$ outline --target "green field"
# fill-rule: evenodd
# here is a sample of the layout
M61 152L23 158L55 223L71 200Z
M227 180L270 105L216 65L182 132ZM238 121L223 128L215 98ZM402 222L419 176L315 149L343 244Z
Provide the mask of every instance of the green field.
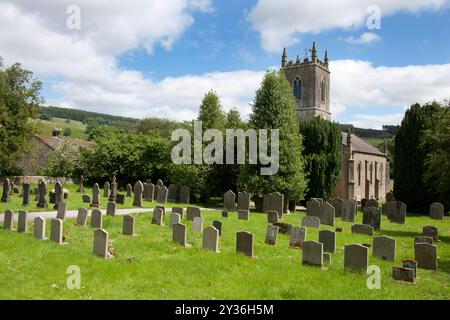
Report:
M405 258L414 258L413 237L420 234L423 226L434 225L439 229L441 240L438 244L439 271L418 270L416 285L393 281L391 275L393 263L369 256L369 264L381 267L381 289L368 289L366 283L368 276L364 273L352 273L343 269L343 245L351 243L372 243L371 236L350 234L350 223L336 219L336 225L344 228L343 232L337 234L337 252L333 254L331 264L322 269L301 264L302 250L289 248L289 235L280 234L276 246L269 246L264 243L267 220L266 215L252 212L249 221L238 220L235 212L223 219L219 211L203 211L206 227L217 219L223 222L223 233L219 241L220 254L201 249L202 232L191 230L191 222L183 219L188 229L188 242L193 246L185 249L171 241L172 234L168 225L169 215L165 217L165 226L151 225L151 214L136 214L136 237L121 235L122 217L104 216L103 228L108 231L116 257L105 260L92 255L93 229L76 227L72 218L64 221L64 231L68 244L58 245L49 241L37 241L32 236L33 224L30 225L30 235L0 229L0 299L446 299L450 299L450 230L448 217L443 221L430 220L426 217L408 216L405 225L392 224L383 216L381 231L374 234L391 236L397 240L396 266ZM251 259L235 252L235 233L243 230L255 233L255 258ZM81 271L81 289L67 289L66 282L68 277L67 268L72 265L78 266ZM298 226L304 212L298 212L284 217L284 221ZM318 230L308 227L307 240L318 240ZM335 230L331 227L322 225L321 229ZM69 209L77 206L69 200ZM361 222L362 214L358 213L357 222ZM47 235L50 227L47 221ZM70 198L81 196L72 194Z
M52 118L50 121L46 120L42 120L38 119L34 121L37 132L36 133L50 136L52 135L52 131L54 127L60 128L64 131L65 128L71 128L71 133L70 137L74 138L83 139L88 138L85 132L86 128L86 125L79 121L71 120L67 124L66 119L58 118Z
M384 139L380 138L362 138L364 141L373 146L376 148L378 148L379 145L383 143L384 143Z

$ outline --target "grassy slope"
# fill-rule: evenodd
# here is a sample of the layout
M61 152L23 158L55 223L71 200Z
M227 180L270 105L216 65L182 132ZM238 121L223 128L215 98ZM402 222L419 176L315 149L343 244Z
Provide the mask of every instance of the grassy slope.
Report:
M65 128L71 128L71 133L70 137L82 139L86 139L87 137L86 132L85 134L86 125L78 121L70 120L70 123L66 123L66 119L58 118L52 118L52 121L42 120L35 120L37 131L37 133L52 136L52 131L54 127L60 128L64 131Z
M384 139L380 138L362 138L364 141L373 146L377 148L378 148L378 146L384 142Z
M191 221L182 221L188 225L188 240L194 247L183 248L171 242L171 229L167 226L169 216L165 217L166 226L150 225L151 214L137 214L137 238L121 235L122 217L104 217L104 228L109 232L117 257L108 261L92 256L93 229L73 226L73 218L64 222L65 235L69 244L60 246L48 241L37 241L30 235L0 230L0 299L256 299L449 299L450 247L449 220L433 221L426 217L408 216L406 225L392 224L383 217L381 233L397 239L397 265L405 258L413 257L413 237L419 234L424 225L434 225L439 228L442 241L438 243L439 271L418 270L418 283L414 285L392 281L391 274L393 264L370 256L370 264L377 264L382 270L381 290L369 290L366 286L367 275L347 273L343 268L343 245L350 243L372 243L370 236L350 234L350 224L337 219L336 225L344 227L344 233L337 233L337 253L333 254L331 264L326 269L301 265L301 250L288 248L289 236L280 234L277 245L273 247L263 243L267 224L265 215L252 212L250 221L238 221L235 212L228 218L220 218L220 211L203 212L205 219L204 226L211 225L214 219L223 220L223 233L219 243L221 252L217 254L201 249L201 232L191 231ZM255 260L235 253L235 233L241 230L247 230L255 233ZM78 265L81 269L81 290L66 289L67 268L71 265ZM297 213L285 217L284 221L298 225L304 213ZM317 240L319 231L308 227L307 239ZM361 222L362 216L359 212L357 220ZM323 225L321 229L334 229ZM47 221L47 235L50 226Z

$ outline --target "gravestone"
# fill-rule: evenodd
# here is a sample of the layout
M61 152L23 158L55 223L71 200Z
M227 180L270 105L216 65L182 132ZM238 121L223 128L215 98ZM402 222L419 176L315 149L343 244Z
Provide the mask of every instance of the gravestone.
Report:
M335 209L335 217L342 217L343 206L344 200L338 197L332 201L332 205Z
M5 211L4 216L4 222L3 229L6 230L11 230L13 229L14 215L13 211L8 209L8 210Z
M414 270L409 268L404 267L394 266L392 275L394 280L400 281L411 282L411 283L414 282L415 274Z
M105 182L103 188L103 197L105 197L105 198L109 197L110 184L109 182Z
M278 213L275 211L268 211L267 213L267 217L268 223L274 223L278 222Z
M356 212L357 208L357 204L355 200L351 199L346 199L345 201L344 199L342 210L342 219L343 221L354 222L355 220Z
M435 243L436 242L437 242L439 237L438 234L438 230L436 227L432 226L425 226L424 228L423 226L423 231L422 235L427 237L431 237Z
M154 185L154 193L153 198L156 202L157 201L157 197L160 189L161 189L161 186L157 185Z
M33 235L35 239L41 240L45 240L45 220L44 218L39 216L34 219L34 226Z
M173 237L173 242L176 242L180 244L185 247L187 246L186 233L186 225L181 223L177 223L173 225L172 230Z
M116 201L118 185L116 181L116 176L113 176L113 179L110 188L110 194L108 199L109 200L107 201L114 202Z
M373 256L377 257L383 260L394 261L395 261L396 249L396 240L392 238L385 236L378 236L373 238Z
M184 214L184 208L178 207L173 207L172 209L172 213L176 213L180 215L180 219L182 219Z
M91 228L102 228L102 223L103 217L101 211L97 209L93 209L91 213Z
M164 225L163 219L164 215L163 210L160 208L155 208L153 211L153 215L151 223L152 224L160 225L160 226Z
M371 206L369 207L366 206L363 210L363 224L369 225L373 227L374 230L380 230L381 222L381 212L379 208Z
M157 184L159 187L163 187L164 185L163 181L160 179L157 180Z
M307 201L306 206L307 212L306 210L306 215L309 216L314 216L320 218L321 218L321 204L317 199L313 198L311 198L311 199Z
M386 204L387 215L390 221L394 223L404 224L405 223L406 213L406 206L403 202L399 201L391 201Z
M392 191L391 191L387 193L386 196L386 202L396 201L395 200L395 199L394 195Z
M76 192L79 193L83 193L85 192L84 183L84 177L85 176L81 175L79 181L79 187Z
M98 184L96 182L93 187L93 191L92 202L90 206L93 207L97 208L101 207L100 198L100 189Z
M200 208L194 207L188 207L187 210L187 220L193 221L194 217L200 217L202 216Z
M19 210L18 213L18 223L17 232L23 233L27 233L28 231L28 213L27 211Z
M442 220L444 219L444 206L440 203L436 202L430 205L430 217L431 219Z
M167 203L168 191L167 187L164 186L159 189L157 197L157 202L160 203Z
M238 210L238 220L249 220L249 210Z
M108 215L115 216L116 210L116 203L114 202L108 202L107 207L106 215Z
M134 191L133 206L142 207L142 201L143 189L143 185L141 181L137 181L134 186L133 193Z
M320 220L318 217L314 216L304 216L301 223L302 226L307 227L320 228Z
M84 195L83 193L82 198L83 203L91 203L91 197L89 195L85 194Z
M238 198L237 209L240 210L250 210L250 194L245 191L238 193Z
M271 204L270 202L271 198L271 194L269 193L270 194L265 194L263 197L263 205L262 210L263 212L267 212L271 210Z
M373 232L374 230L372 226L364 224L353 224L351 227L351 232L357 234L373 235Z
M367 270L369 258L369 249L365 246L358 244L350 244L344 246L344 267L353 271L361 271L366 272Z
M172 228L174 224L179 223L181 223L181 215L178 213L176 213L172 211L171 215L170 216L169 223L169 227Z
M94 231L93 252L94 255L104 258L109 258L112 256L109 252L109 237L108 232L103 229L99 229L95 231Z
M275 193L271 193L270 198L270 206L269 210L272 211L276 211L278 214L279 219L281 219L283 215L284 209L283 211L284 205L284 195L278 192L273 192Z
M219 236L219 232L216 228L212 226L209 226L204 229L203 234L203 241L202 245L203 249L211 250L211 251L215 252L219 252L218 247Z
M379 206L379 204L377 200L375 199L368 199L366 202L364 207L362 208L367 207L373 207L378 208Z
M59 204L57 211L57 215L56 218L64 221L66 217L67 211L67 203L61 201Z
M143 197L144 201L148 201L151 202L153 201L154 189L154 185L151 183L143 183ZM130 195L131 197L131 192Z
M326 230L322 230L320 231L319 232L319 242L323 244L323 252L330 253L334 253L336 250L336 233L332 231Z
M302 251L302 264L305 265L323 266L323 244L319 242L309 240L311 241L305 241L303 242Z
M79 208L76 221L76 225L84 227L86 227L88 214L88 210L85 208Z
M190 188L186 186L182 186L180 189L179 196L179 203L185 204L189 204L190 202Z
M402 262L403 267L411 269L413 269L414 273L414 278L416 278L417 262L416 260L412 259L404 259Z
M416 236L414 239L414 244L419 243L426 243L433 244L433 238L428 236Z
M9 199L10 191L10 187L11 189L10 182L9 178L7 178L3 180L3 191L2 195L1 202L5 202L6 203L10 202L10 197Z
M58 209L60 204L63 200L63 187L62 185L59 181L55 183L54 194L54 209Z
M30 197L30 184L28 183L24 183L23 186L23 199L22 204L23 206L27 206L29 205Z
M417 262L418 268L430 270L437 270L438 266L437 255L437 246L431 244L425 243L417 243L414 245L415 255L415 259Z
M197 231L202 231L203 227L203 218L201 217L194 217L192 225L192 230Z
M330 203L326 202L322 205L321 206L321 215L319 216L320 220L320 223L324 225L334 226L335 220L335 209Z
M231 211L235 211L235 206L236 196L234 192L230 190L223 194L223 196L224 210Z
M247 256L252 257L254 256L254 237L252 233L246 231L236 232L236 252L238 252L242 253Z
M279 233L286 234L290 234L293 227L293 225L288 223L282 222L276 222L272 224L279 227Z
M38 202L37 207L42 208L46 208L48 207L47 200L46 195L47 197L47 184L45 180L40 180L40 182L38 184Z
M178 186L172 184L168 186L167 201L170 202L174 203L178 201Z
M50 240L55 242L59 244L63 244L64 241L63 236L63 221L55 218L51 220Z
M290 246L293 247L297 248L301 248L303 243L306 239L306 232L307 234L306 228L300 227L294 227L291 229L290 240Z
M229 212L227 211L222 211L222 217L228 218Z
M276 244L279 228L278 226L270 225L269 225L267 227L265 239L265 243L269 245L276 245Z
M323 255L323 264L326 265L331 263L331 253L324 252Z
M131 184L128 183L126 186L126 197L132 197L133 195L133 186L132 188ZM152 193L151 197L153 201L153 191L152 189Z
M213 223L213 227L214 227L218 230L219 234L220 237L222 234L222 222L218 220L214 220Z
M124 215L123 218L123 225L122 232L124 235L135 236L135 217L131 215Z
M116 202L118 204L122 204L122 206L125 202L125 195L123 194L118 193L117 195Z

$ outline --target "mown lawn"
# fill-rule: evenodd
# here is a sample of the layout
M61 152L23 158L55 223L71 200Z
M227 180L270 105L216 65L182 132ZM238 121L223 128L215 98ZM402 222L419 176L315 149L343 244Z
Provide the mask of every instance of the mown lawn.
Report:
M35 240L32 236L33 225L30 226L30 235L0 229L0 299L446 299L450 299L450 237L449 218L443 221L437 221L424 217L408 216L405 225L392 224L383 217L381 234L393 237L397 240L397 266L405 258L413 258L413 236L420 234L423 226L434 225L439 228L441 240L438 244L439 271L419 270L416 284L396 282L391 277L393 263L370 257L369 263L381 267L381 289L369 290L366 285L367 277L366 273L350 273L343 269L343 245L350 243L373 243L370 236L350 234L350 224L337 219L336 225L344 228L343 233L337 233L337 253L333 254L331 264L324 269L301 265L302 250L289 248L289 236L280 233L276 247L264 244L267 221L266 215L252 212L249 221L237 220L237 214L233 213L227 218L222 218L219 211L204 211L205 226L211 225L214 219L223 221L223 233L219 242L220 254L201 249L202 232L191 230L191 222L184 220L188 228L188 241L193 247L185 248L171 242L172 233L168 225L169 215L165 217L165 226L151 225L151 214L136 214L138 237L122 236L122 216L104 216L104 227L109 233L117 258L105 260L92 255L93 229L76 227L73 219L66 220L63 226L68 244L59 246L52 242ZM235 252L235 241L236 231L247 230L255 234L255 258L251 259ZM81 271L81 290L66 288L67 268L72 265L79 266ZM298 212L284 217L285 222L299 225L304 213ZM318 240L318 229L308 228L307 239ZM358 213L358 223L362 218L362 214ZM47 235L51 224L47 221ZM323 225L321 229L335 229Z
M43 120L39 119L35 120L35 125L38 131L37 133L45 135L51 136L53 128L60 128L64 131L65 128L71 128L71 133L70 137L74 138L83 139L87 139L87 134L85 133L86 125L81 122L73 120L66 122L66 119L58 118L55 117L50 120Z

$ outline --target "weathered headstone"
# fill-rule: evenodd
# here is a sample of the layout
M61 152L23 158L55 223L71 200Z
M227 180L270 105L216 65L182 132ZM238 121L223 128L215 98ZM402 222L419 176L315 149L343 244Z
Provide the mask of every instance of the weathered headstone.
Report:
M227 211L222 211L222 217L228 218L229 212Z
M402 262L403 267L411 269L413 269L414 273L414 278L416 278L417 262L416 260L412 259L404 259Z
M441 203L435 202L436 203L432 203L430 207L430 218L433 219L439 220L443 220L444 216L444 207Z
M180 189L179 196L179 203L188 204L190 203L190 188L186 186L182 186Z
M415 273L413 269L407 268L406 267L394 266L392 276L393 274L393 279L398 281L413 282L414 282L414 277Z
M144 201L149 201L149 202L153 201L154 189L154 185L151 183L143 183L143 197ZM131 196L131 193L130 194Z
M302 264L304 265L308 265L323 266L323 244L319 242L315 241L305 241L303 242L302 251Z
M108 215L115 216L116 210L116 204L117 203L109 201L111 202L108 202L107 206L106 215Z
M23 186L23 199L22 204L23 206L27 206L29 205L30 195L30 184L28 183L24 183Z
M376 230L380 230L381 224L381 212L379 208L377 207L370 206L370 207L366 206L363 210L363 224L369 225L373 227L375 231Z
M133 195L133 186L132 188L131 184L128 183L126 186L126 197L132 197ZM151 197L153 201L153 191L152 189L152 193Z
M1 202L5 202L6 203L10 202L9 193L10 195L10 182L9 178L5 178L3 181L3 191L2 195Z
M88 214L88 210L85 208L79 208L76 220L76 225L84 227L86 227Z
M11 230L13 229L14 215L13 211L8 209L8 210L5 211L4 216L4 222L3 229L6 230Z
M54 209L58 209L59 208L59 204L63 201L63 187L62 185L59 181L55 183L54 194L55 199L54 200Z
M123 224L122 233L125 235L134 236L135 234L135 217L131 215L124 215L123 218Z
M427 226L423 227L423 236L431 237L435 243L436 242L437 242L439 238L438 231L439 230L435 227L433 226Z
M240 231L242 232L237 232L236 237L236 251L242 253L247 256L252 257L254 256L254 237L252 233L245 231Z
M105 182L103 188L103 197L105 197L105 198L109 197L110 184L109 182Z
M109 200L107 201L114 202L116 201L118 185L116 181L116 176L113 176L113 179L110 188L110 194L108 199Z
M267 226L267 227L265 239L265 243L270 245L274 245L276 244L279 228L278 226L270 225Z
M153 215L151 223L152 224L160 225L160 226L164 225L163 219L164 215L163 210L160 208L155 208L153 211Z
M79 181L79 187L76 192L79 193L83 193L85 192L84 183L84 177L85 176L81 175Z
M213 223L213 227L214 227L218 230L219 234L220 237L222 234L222 222L218 220L214 220Z
M38 202L37 207L42 208L46 208L48 207L47 200L46 195L47 197L47 184L45 180L40 180L38 184Z
M172 213L176 213L180 215L180 219L183 219L184 212L184 208L178 207L173 207L172 209Z
M278 213L275 211L268 211L267 214L267 219L268 223L274 223L278 222Z
M116 203L118 204L122 204L122 206L125 202L125 195L123 194L118 193L116 199Z
M431 244L425 243L417 243L414 245L415 255L415 259L418 265L418 268L432 270L437 270L438 266L437 255L437 246Z
M272 224L279 227L279 233L286 234L290 234L293 227L293 225L288 223L282 222L276 222Z
M406 213L406 204L400 201L393 201L386 203L386 205L387 215L390 221L394 223L404 224L405 223Z
M103 218L101 211L97 209L93 209L91 213L91 228L102 228L102 224Z
M172 228L174 224L179 223L181 223L181 215L178 213L176 213L172 211L171 215L170 216L169 223L169 227L171 227Z
M414 244L419 243L426 243L433 244L433 238L428 236L416 236L414 239Z
M91 203L91 197L89 195L85 194L84 195L83 193L82 198L83 203Z
M307 227L320 228L320 220L318 217L314 216L304 216L301 223L302 226Z
M202 231L203 227L203 218L201 217L194 217L192 225L192 230L198 231Z
M167 201L170 202L174 203L178 201L178 186L172 184L166 189L168 190L167 195Z
M142 207L142 201L143 189L143 185L141 181L137 181L134 186L133 192L134 190L133 206Z
M59 244L63 244L64 240L63 235L63 221L59 219L52 219L51 221L50 240L55 242Z
M366 202L364 207L372 207L379 208L379 202L375 199L368 199Z
M157 180L157 185L160 187L164 186L164 184L162 180L160 179Z
M351 227L351 231L352 233L369 235L373 235L373 232L374 230L372 226L364 224L353 224Z
M365 246L358 244L350 244L344 246L344 267L349 269L353 271L361 271L365 272L367 271L369 256L369 249Z
M93 186L93 191L92 202L90 206L93 207L97 208L101 207L100 198L100 189L98 184L96 182Z
M391 191L387 193L386 194L386 202L396 201L395 200L395 199L394 195L392 191Z
M275 193L271 193L270 198L270 206L269 210L272 211L276 211L278 214L279 219L281 219L283 215L284 210L284 195L278 192L273 192Z
M306 228L300 227L294 227L291 229L290 242L290 246L292 247L296 247L301 248L303 243L306 239L306 232L307 234Z
M345 221L354 222L357 210L357 204L355 200L351 199L346 199L345 201L344 199L342 210L342 220Z
M194 217L200 217L202 216L200 208L194 207L188 207L187 210L187 220L193 221Z
M33 235L35 239L41 240L45 240L45 220L44 218L39 216L34 219L34 226Z
M250 194L245 191L238 193L238 198L237 209L240 210L250 210Z
M181 223L177 223L172 226L173 241L179 243L183 246L185 247L189 244L187 244L186 233L186 225Z
M57 211L57 215L56 218L58 219L65 220L67 212L67 203L61 201L59 204Z
M235 211L235 207L236 197L235 193L232 191L230 190L223 194L223 196L224 210L231 211Z
M167 203L168 190L167 187L164 186L159 189L157 197L157 202L160 203Z
M99 229L94 231L93 253L95 255L104 258L110 258L111 256L110 252L109 251L109 236L108 232L103 229Z
M332 205L335 209L335 217L342 217L343 206L344 200L338 197L334 199L333 198Z
M309 216L314 216L320 218L321 218L321 204L317 199L313 198L309 200L308 200L306 204L306 210L307 208L306 215Z
M249 212L251 211L247 210L238 210L238 220L249 220Z
M19 210L18 213L18 223L17 232L23 233L27 233L28 231L28 213L27 211Z
M326 202L322 205L321 206L321 215L319 216L321 224L325 225L334 226L335 220L335 209L330 203Z
M323 251L329 253L334 253L336 250L336 233L332 231L326 230L322 230L320 231L319 232L319 242L323 244Z
M205 249L210 250L214 252L219 252L218 247L219 236L219 232L216 228L212 226L209 226L204 229L203 234L203 240L202 247Z
M392 238L385 236L378 236L373 238L373 256L377 257L381 259L391 261L395 261L396 249L396 240Z

